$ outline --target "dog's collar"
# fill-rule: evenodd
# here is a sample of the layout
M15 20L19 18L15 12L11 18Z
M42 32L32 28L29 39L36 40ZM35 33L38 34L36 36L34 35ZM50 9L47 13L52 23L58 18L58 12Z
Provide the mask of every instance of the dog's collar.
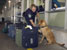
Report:
M46 26L48 25L44 26L39 27L41 28L48 27Z

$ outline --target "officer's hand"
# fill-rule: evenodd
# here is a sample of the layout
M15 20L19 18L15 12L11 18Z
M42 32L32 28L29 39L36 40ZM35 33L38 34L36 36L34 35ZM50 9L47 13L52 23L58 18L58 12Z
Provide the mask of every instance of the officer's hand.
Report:
M35 23L34 25L33 23L33 27L36 27Z
M37 27L36 26L32 19L30 21L33 26L33 27Z

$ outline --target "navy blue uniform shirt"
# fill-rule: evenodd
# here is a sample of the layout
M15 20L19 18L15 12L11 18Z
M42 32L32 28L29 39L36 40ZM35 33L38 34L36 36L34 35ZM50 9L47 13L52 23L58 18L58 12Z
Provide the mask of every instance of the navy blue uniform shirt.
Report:
M35 21L35 17L38 11L36 10L34 13L29 7L23 14L24 18L25 17L27 24L32 26L31 22L29 21L32 19L34 23Z

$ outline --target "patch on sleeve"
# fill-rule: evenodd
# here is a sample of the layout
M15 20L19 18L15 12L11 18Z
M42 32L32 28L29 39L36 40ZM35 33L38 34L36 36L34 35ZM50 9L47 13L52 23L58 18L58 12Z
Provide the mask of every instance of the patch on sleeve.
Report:
M30 19L32 17L30 13L28 16Z

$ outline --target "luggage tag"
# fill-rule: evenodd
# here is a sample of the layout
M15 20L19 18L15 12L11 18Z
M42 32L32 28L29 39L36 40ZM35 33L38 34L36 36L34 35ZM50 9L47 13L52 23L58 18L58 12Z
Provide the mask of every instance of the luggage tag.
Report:
M30 19L32 17L30 13L28 16Z
M33 38L31 38L30 41L31 44L33 44Z

